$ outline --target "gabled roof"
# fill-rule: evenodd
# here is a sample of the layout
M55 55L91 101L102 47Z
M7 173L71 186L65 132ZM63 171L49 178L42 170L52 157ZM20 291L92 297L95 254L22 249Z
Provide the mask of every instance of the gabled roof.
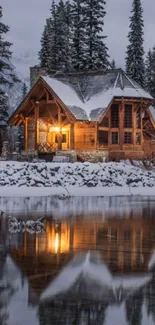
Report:
M152 100L153 99L150 94L140 87L139 85L126 75L124 71L120 69L115 70L103 71L87 73L78 73L66 74L57 74L52 77L46 76L42 77L46 82L54 91L69 109L77 119L82 120L99 120L103 115L106 109L115 97L122 97L146 99Z
M153 99L150 94L140 87L139 85L126 75L124 71L120 69L115 69L115 70L91 72L84 73L56 74L51 77L45 76L40 77L36 84L32 88L23 101L9 119L9 123L11 124L17 113L21 112L26 102L29 98L34 92L41 83L43 83L43 86L49 89L47 90L56 95L55 96L60 103L64 105L73 118L84 121L99 121L103 116L114 98L128 98L145 99L150 101L150 105Z

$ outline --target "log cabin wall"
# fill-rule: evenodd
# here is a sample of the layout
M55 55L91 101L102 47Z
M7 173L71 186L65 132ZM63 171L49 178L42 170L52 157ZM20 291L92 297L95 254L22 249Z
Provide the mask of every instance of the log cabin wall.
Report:
M96 122L76 122L74 126L74 148L78 150L82 150L84 149L88 150L92 149L92 150L96 149Z
M112 104L107 113L103 119L98 126L98 148L102 149L108 148L110 155L111 160L112 156L117 157L118 160L125 158L129 156L137 158L141 158L143 151L143 138L142 121L142 117L143 107L141 102L122 101L116 100Z

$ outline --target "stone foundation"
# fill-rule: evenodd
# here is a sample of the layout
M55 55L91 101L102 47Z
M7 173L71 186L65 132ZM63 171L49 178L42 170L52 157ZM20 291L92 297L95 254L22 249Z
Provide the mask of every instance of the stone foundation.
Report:
M107 151L95 150L91 150L89 151L77 151L77 157L78 161L84 162L86 161L94 163L108 161L108 153Z
M76 162L77 160L77 154L76 150L59 150L61 151L56 151L56 156L62 156L69 157L71 161L72 162Z
M109 161L114 161L119 162L121 160L125 160L129 159L134 160L142 160L144 156L144 152L142 151L115 151L117 152L111 151L113 152L109 152Z

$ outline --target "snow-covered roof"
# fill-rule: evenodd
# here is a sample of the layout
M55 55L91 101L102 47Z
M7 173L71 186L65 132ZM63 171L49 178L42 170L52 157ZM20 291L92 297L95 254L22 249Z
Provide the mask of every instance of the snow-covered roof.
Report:
M152 100L152 96L143 89L135 82L125 74L125 72L120 69L112 70L107 72L103 71L91 73L85 73L62 75L56 74L55 76L51 77L46 76L42 77L45 81L57 95L69 109L75 117L76 119L83 120L99 120L114 97L143 98Z
M155 108L152 106L150 106L149 109L150 112L155 123Z
M51 299L55 296L62 294L77 295L83 296L86 292L90 299L92 294L95 298L102 300L105 293L105 290L113 293L113 295L116 299L120 298L120 294L124 295L126 291L131 292L145 285L149 281L151 280L151 275L144 275L135 277L131 276L127 277L122 276L120 277L113 277L109 270L104 262L101 262L99 254L94 252L89 252L85 254L77 254L74 258L60 273L41 295L41 300Z

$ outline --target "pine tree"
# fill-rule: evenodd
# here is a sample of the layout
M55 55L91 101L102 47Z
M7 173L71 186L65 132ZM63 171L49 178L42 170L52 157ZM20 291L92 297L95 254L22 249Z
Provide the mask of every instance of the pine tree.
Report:
M145 87L146 89L154 98L155 99L155 47L151 50L153 51L149 50L149 51L146 58L145 67ZM155 105L155 100L154 101L153 105Z
M69 39L70 30L69 29L69 17L67 17L67 12L65 12L69 10L69 3L66 5L63 0L60 0L56 8L56 31L57 35L56 39L57 39L56 45L57 59L57 70L62 71L68 71L69 69L69 58L70 54Z
M40 66L44 68L47 72L49 69L49 65L50 47L50 35L51 23L49 17L47 20L46 18L46 23L44 27L44 29L41 40L41 49L38 54L38 55L40 62Z
M25 82L24 81L22 88L22 99L24 99L28 92L28 88Z
M4 39L4 36L8 33L9 29L9 27L2 22L2 16L3 18L2 10L1 8L0 13L0 147L2 147L2 144L4 133L6 129L6 122L7 124L9 106L8 102L8 98L5 92L6 86L11 86L15 82L18 80L15 75L13 71L13 68L10 62L10 61L12 54L10 48L12 44Z
M145 71L144 60L144 49L143 44L144 40L143 38L144 32L143 11L141 3L141 0L133 0L132 11L131 10L132 15L130 19L130 30L128 35L129 43L128 47L127 48L126 67L126 71L129 76L139 84L144 87L144 75Z
M80 71L85 69L86 61L86 50L85 52L86 46L86 34L85 23L84 19L85 19L84 11L83 0L73 0L72 5L72 9L71 13L72 19L72 66L74 71Z
M116 69L116 64L114 58L111 62L110 67L111 65L111 69Z
M109 56L107 52L107 48L104 42L106 38L107 37L103 35L104 18L106 13L105 10L105 0L83 0L84 12L84 16L85 32L86 36L85 43L85 58L86 60L85 65L85 69L88 70L97 70L106 68L110 65L108 60Z

